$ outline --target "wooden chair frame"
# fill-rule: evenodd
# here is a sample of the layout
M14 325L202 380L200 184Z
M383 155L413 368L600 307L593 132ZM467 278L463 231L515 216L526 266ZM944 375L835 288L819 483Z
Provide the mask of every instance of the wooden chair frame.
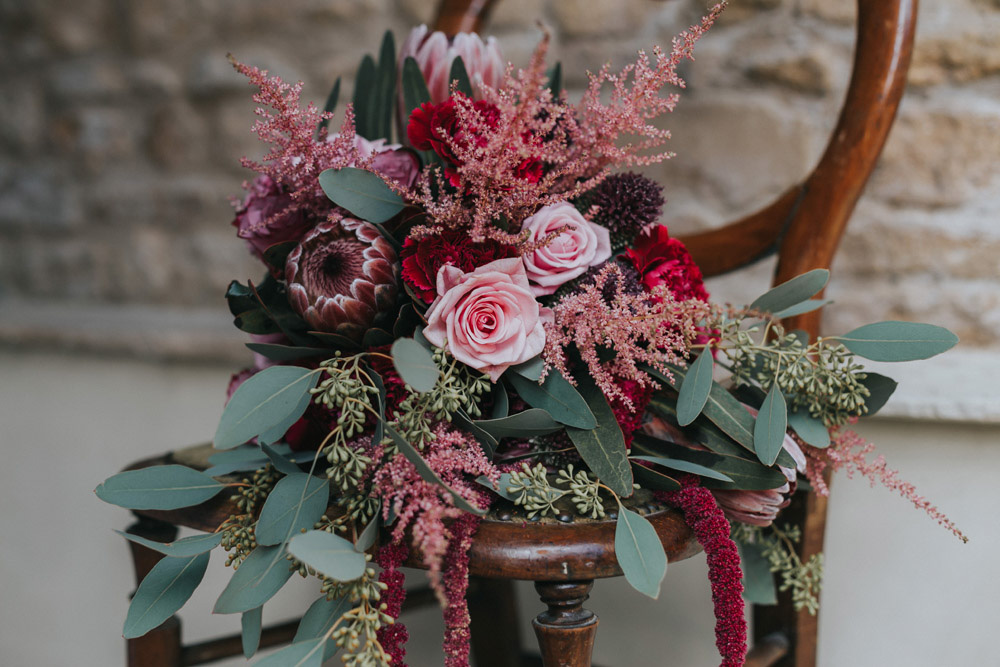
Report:
M884 145L904 89L914 39L917 0L858 0L858 23L853 72L839 119L821 160L806 179L757 212L718 229L681 237L707 276L721 275L777 254L776 284L814 268L829 268L848 220ZM596 578L619 575L609 525L581 524L570 527L520 523L509 518L482 524L470 556L473 581L469 593L476 667L522 667L526 665L588 667L598 618L583 607ZM782 595L778 606L754 609L755 645L748 656L748 666L815 667L818 617L795 612L788 595ZM174 617L143 637L128 641L128 664L133 667L174 667L203 664L242 652L238 635L187 646L182 645L179 621ZM226 502L216 499L201 506L173 512L142 511L129 532L160 542L175 538L178 524L212 531L230 514ZM532 579L547 610L532 621L542 653L541 659L522 656L512 579ZM783 515L802 525L801 555L804 559L822 550L826 517L826 498L800 493ZM441 0L434 28L450 33L478 32L496 0ZM649 502L638 507L656 526L672 561L696 552L691 534L677 513ZM163 555L131 541L137 584ZM263 630L261 647L289 642L297 624L292 622ZM821 310L791 318L787 325L818 334ZM407 607L434 600L429 594L410 594ZM140 467L169 461L169 455L133 464ZM553 556L547 560L536 557L541 544Z

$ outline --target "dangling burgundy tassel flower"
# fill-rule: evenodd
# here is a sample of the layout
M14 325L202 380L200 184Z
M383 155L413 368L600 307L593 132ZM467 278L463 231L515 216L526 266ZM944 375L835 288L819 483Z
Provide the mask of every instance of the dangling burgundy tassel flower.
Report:
M690 476L683 480L685 487L678 491L656 493L657 498L680 509L684 514L686 522L693 531L699 543L706 552L716 619L716 643L722 659L721 667L742 667L745 663L747 648L747 627L744 609L741 563L737 548L730 536L730 525L710 491L697 485L696 479Z
M408 640L408 629L398 620L406 597L405 576L399 569L405 562L409 554L409 550L404 542L398 541L386 544L380 548L376 556L376 562L382 570L378 580L388 586L382 593L381 601L385 606L384 612L397 621L391 625L384 625L377 633L378 640L387 654L391 657L392 667L404 667L405 645Z
M450 527L451 535L444 560L446 564L442 576L447 605L444 611L445 635L443 647L445 656L445 667L469 667L470 637L470 619L466 595L469 579L469 551L475 533L481 521L480 517L470 514L464 514L452 523Z

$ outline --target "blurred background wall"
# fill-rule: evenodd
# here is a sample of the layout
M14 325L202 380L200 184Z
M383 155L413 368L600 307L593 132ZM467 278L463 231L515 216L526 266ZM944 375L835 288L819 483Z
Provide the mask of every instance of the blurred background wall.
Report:
M104 505L90 495L95 484L130 460L212 437L228 378L248 357L221 299L227 283L261 273L233 233L228 195L240 194L239 156L262 153L249 131L253 118L249 87L226 63L226 52L305 85L303 97L320 102L340 74L349 92L357 61L391 27L400 40L411 25L430 20L434 3L416 0L0 0L0 446L0 665L122 664L120 629L132 583L125 546L109 529L125 527L128 513ZM993 512L1000 495L990 473L1000 464L1000 252L1000 45L1000 3L995 0L923 0L909 87L885 153L851 224L834 268L826 326L833 333L876 319L919 319L949 326L963 339L960 347L941 358L888 371L904 382L892 403L865 430L897 468L973 537L964 546L899 499L860 480L838 479L832 500L820 648L823 666L994 664L991 631L1000 613L1000 583L991 564L1000 542ZM718 225L758 207L805 175L822 153L850 72L855 7L850 0L736 0L684 68L689 87L668 123L677 157L652 171L669 197L664 222L677 232ZM536 20L551 26L568 88L579 91L586 69L627 60L698 20L703 0L502 0L490 25L510 60L523 65L539 36ZM702 556L672 567L659 602L646 601L619 582L598 585L591 605L603 617L595 659L606 665L714 664L711 601ZM212 591L220 591L225 577L218 562L184 617L192 638L238 628L238 618L208 617ZM413 617L412 665L439 665L440 624L433 610ZM715 298L740 302L765 289L771 266L711 284ZM314 594L307 586L268 606L272 621L291 614ZM538 609L525 587L525 614Z

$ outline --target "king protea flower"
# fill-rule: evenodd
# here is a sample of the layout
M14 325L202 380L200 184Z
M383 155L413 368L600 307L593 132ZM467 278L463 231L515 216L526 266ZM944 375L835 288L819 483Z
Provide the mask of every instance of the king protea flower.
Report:
M453 59L461 56L472 85L475 99L480 99L482 84L497 88L505 72L505 63L495 37L488 37L485 41L476 33L459 33L450 40L444 32L429 30L425 24L413 29L401 47L399 59L400 67L407 57L414 57L423 73L433 104L438 104L448 98L451 79L450 72Z
M398 266L396 252L372 224L352 218L344 218L337 222L325 222L313 229L289 255L285 269L291 306L317 331L339 334L358 341L379 315L392 308L398 291Z

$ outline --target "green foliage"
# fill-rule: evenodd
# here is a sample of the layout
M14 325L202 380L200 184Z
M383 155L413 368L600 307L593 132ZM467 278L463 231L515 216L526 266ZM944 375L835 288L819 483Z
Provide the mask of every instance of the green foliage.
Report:
M509 369L508 373L513 373L535 382L540 382L545 368L545 363L540 355L520 364L513 366Z
M558 98L562 91L562 71L561 62L557 62L548 70L546 75L549 83L548 87L551 91L554 98Z
M356 550L350 541L322 530L311 530L295 535L288 543L288 552L298 560L325 576L338 581L350 581L362 576L366 567L366 556Z
M620 497L632 496L633 490L633 478L631 468L628 462L624 437L613 411L601 391L589 375L584 374L578 380L578 389L592 410L597 420L597 428L590 429L566 428L567 433L581 457L593 473L605 484Z
M449 80L456 83L456 90L469 98L473 98L473 92L467 71L462 58L460 56L454 58L451 65L449 77Z
M351 606L349 598L345 596L331 600L326 596L322 596L313 602L300 621L293 641L296 642L323 637L327 634L334 624Z
M878 412L888 401L894 392L898 383L890 378L881 374L870 372L866 372L864 377L860 381L863 386L868 390L869 394L865 399L866 415L872 415Z
M632 446L633 456L640 455L660 456L669 459L687 461L710 469L729 477L733 482L728 482L702 477L702 485L709 488L756 490L774 489L783 486L787 481L780 469L765 466L757 461L734 456L696 450L641 433L636 433Z
M118 530L114 531L128 540L147 547L168 556L180 558L193 556L210 551L221 543L223 534L220 532L191 536L173 542L161 543L136 535Z
M353 104L355 115L355 127L357 134L368 139L373 140L380 138L375 121L374 114L376 83L376 63L370 55L366 54L362 59L356 73L353 100Z
M679 387L677 403L677 418L680 425L685 426L689 424L697 418L704 408L709 398L713 380L714 362L711 347L705 347L687 371Z
M146 509L167 510L176 509L198 504L215 496L223 489L224 485L203 473L182 465L162 465L119 473L107 479L95 489L96 495L103 501L130 509Z
M776 313L792 308L809 299L825 287L829 279L829 271L825 269L816 269L795 277L771 289L750 304L750 310L761 312Z
M239 566L215 603L213 613L228 614L246 612L262 605L281 589L293 573L284 555L284 545L266 546L261 545L254 549Z
M597 425L597 421L586 400L557 369L550 369L542 385L515 373L507 374L507 380L520 397L531 406L544 410L557 422L580 429L594 429Z
M262 607L258 607L242 614L241 619L241 643L244 656L249 659L255 654L259 646L262 628Z
M418 392L422 393L432 391L440 378L441 373L430 352L412 338L398 338L392 343L391 352L395 368L405 383Z
M945 328L929 324L899 321L885 321L862 326L836 338L854 354L874 361L893 362L920 360L935 356L953 347L958 341L958 337Z
M321 356L329 356L331 349L314 347L293 346L269 343L259 343L251 342L244 344L248 349L272 360L281 362L290 361Z
M325 512L330 496L329 481L301 472L296 472L279 480L267 497L260 514L255 531L258 544L267 545L284 544L295 534L315 524Z
M271 655L255 663L255 667L321 667L324 657L324 645L326 641L325 636L293 643Z
M326 100L323 111L331 113L335 111L339 99L341 84L341 78L338 76ZM320 121L318 129L323 129L328 128L330 119L327 118Z
M558 514L558 509L555 503L568 495L578 514L596 519L605 517L605 512L600 494L600 486L596 478L592 478L586 470L575 470L572 464L558 471L556 475L550 477L545 466L540 463L531 468L527 463L522 463L521 470L503 474L499 491L480 478L481 482L528 511L529 519L535 515Z
M777 604L777 591L770 563L763 553L762 546L756 543L744 542L738 544L739 552L741 558L742 582L744 587L743 596L746 601L752 604L772 605Z
M528 438L552 433L562 430L563 426L556 422L547 411L535 407L527 410L498 419L478 420L474 422L476 426L489 434L497 440L507 437L523 437Z
M283 436L285 431L304 414L310 399L310 392L319 378L318 371L292 366L272 366L257 373L241 384L226 405L214 438L214 446L218 449L228 449L244 443L255 437L268 444Z
M370 139L384 138L388 142L392 136L392 129L396 104L396 83L397 63L394 38L392 32L387 30L384 34L380 50L373 95L372 123L373 135Z
M358 168L346 167L341 169L327 169L319 174L319 183L325 194L337 205L347 210L360 219L379 224L386 222L402 211L405 205L401 197L392 190L381 177L374 173Z
M725 482L732 482L733 480L725 474L704 466L688 461L655 456L641 455L632 455L629 460L639 460L649 462L679 471Z
M776 383L773 383L761 406L755 421L754 434L755 450L761 462L767 465L772 465L783 447L784 440L787 428L787 409L785 400Z
M125 638L130 639L142 636L161 624L183 606L200 583L207 568L209 557L208 552L185 557L167 557L162 559L153 567L140 584L130 604L123 631Z
M801 538L800 528L786 525L782 529L773 524L767 528L754 527L744 524L735 524L732 537L740 543L741 555L749 547L756 549L769 565L771 572L781 574L780 591L791 590L794 607L796 611L806 610L813 615L817 613L819 605L818 597L822 586L823 572L823 554L814 554L804 564L799 557L795 545Z
M257 286L250 282L245 286L236 281L231 282L226 294L227 301L236 327L248 333L261 334L282 333L296 345L308 346L316 344L316 338L306 333L308 328L307 323L291 308L285 285L269 274Z
M830 442L830 436L829 431L825 425L820 419L813 417L804 411L789 412L788 419L788 426L805 442L813 447L824 448L829 446Z
M627 580L637 591L654 599L658 598L661 583L667 571L667 557L657 532L649 521L639 514L620 505L615 533L615 551L617 560Z

